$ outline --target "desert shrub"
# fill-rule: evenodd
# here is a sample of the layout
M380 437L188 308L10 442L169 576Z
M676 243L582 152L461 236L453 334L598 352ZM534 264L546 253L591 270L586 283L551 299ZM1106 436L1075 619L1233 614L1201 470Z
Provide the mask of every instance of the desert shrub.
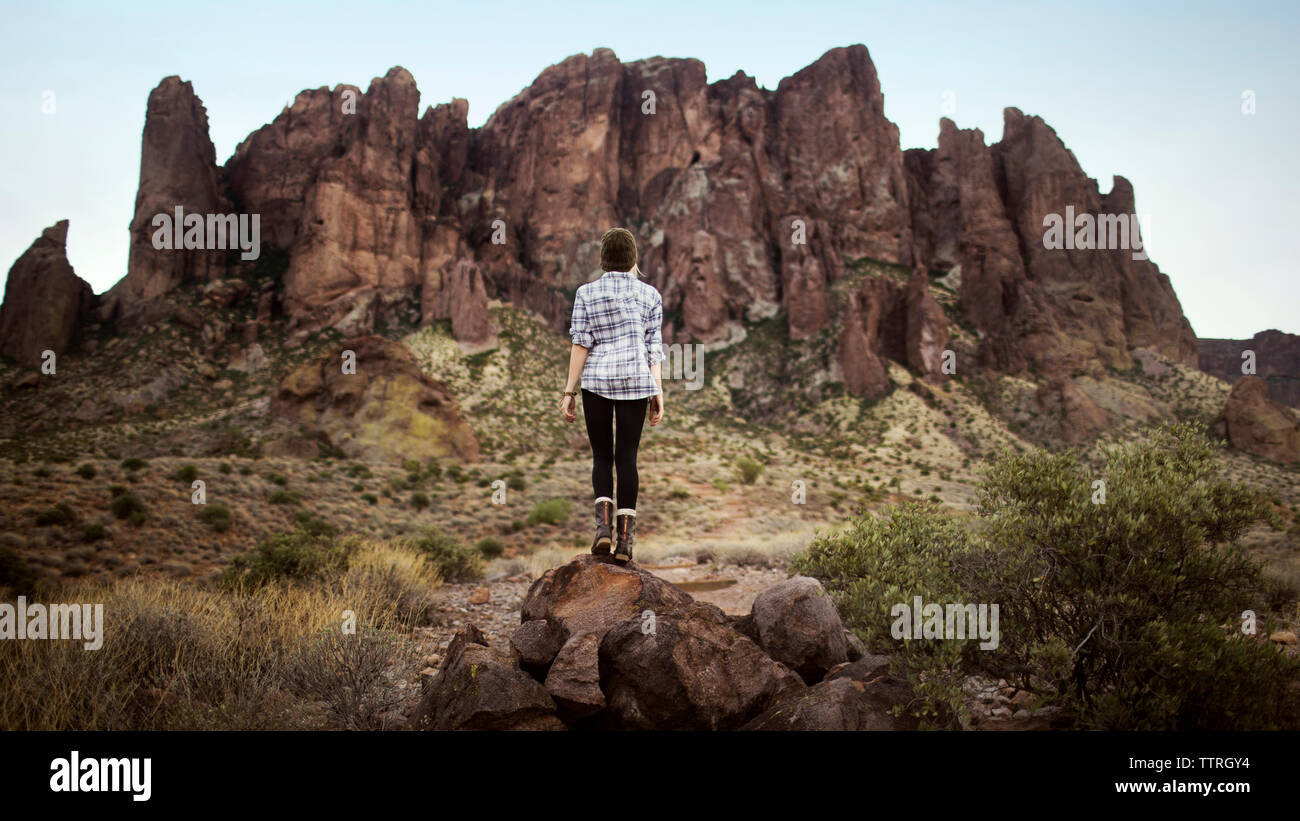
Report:
M301 494L297 491L289 489L281 488L272 492L268 497L268 502L272 504L297 504L301 499Z
M231 464L227 462L221 462L218 469L220 473L227 475L231 474L233 471Z
M17 552L7 545L0 545L0 588L8 588L13 594L23 595L34 592L38 579L36 574L22 557Z
M896 671L913 682L920 700L914 714L936 723L946 723L960 714L963 672L958 665L969 641L899 641L892 636L896 604L912 606L917 595L926 603L955 603L972 601L959 582L954 563L957 557L975 548L975 541L966 523L921 504L908 502L893 508L885 519L866 514L853 518L845 528L816 539L805 554L796 557L791 566L795 572L820 579L836 603L844 623L858 635L871 653L895 654Z
M384 716L399 706L404 696L403 691L390 686L388 670L396 657L410 650L390 633L362 626L350 634L344 634L336 626L322 628L299 646L292 660L288 679L296 695L324 703L334 726L346 729L362 730L385 729Z
M503 555L504 547L498 539L491 537L485 537L476 544L476 549L485 557L491 559Z
M714 488L721 493L726 493L729 489L727 482L719 477L714 479L712 483Z
M148 465L147 461L137 457L128 457L121 461L120 466L125 470L132 472L139 471Z
M37 526L63 526L70 523L74 515L72 510L67 504L60 502L37 513L35 520Z
M1287 688L1297 678L1297 664L1259 638L1240 634L1240 613L1264 608L1268 596L1258 567L1247 558L1236 540L1265 514L1255 492L1221 477L1217 451L1198 422L1155 429L1138 443L1110 450L1100 468L1087 468L1072 452L1003 454L991 464L980 487L976 520L968 523L936 506L901 506L881 521L860 516L841 533L817 539L795 569L822 579L851 625L873 649L884 650L885 608L920 595L928 603L979 603L999 605L1000 639L996 650L978 650L973 643L905 642L899 661L929 690L930 707L941 706L959 670L1002 677L1063 707L1083 727L1115 729L1256 729L1280 726ZM1106 482L1105 503L1093 504L1093 481Z
M748 485L755 482L763 470L763 465L757 461L749 457L740 457L735 463L738 475L741 482Z
M360 497L370 505L377 505L378 501L378 497L373 493L363 493Z
M97 470L93 464L87 463L83 463L76 468L76 474L83 479L91 479L95 477L97 473Z
M418 491L411 494L408 501L411 507L417 510L423 510L429 507L430 501L429 497L425 492Z
M289 482L288 478L282 474L275 472L267 472L263 477L268 481L282 487L287 486Z
M207 524L218 532L226 532L232 525L232 514L229 508L219 503L203 505L198 515L199 520Z
M347 565L348 553L357 546L354 540L336 540L332 536L298 523L292 532L275 534L259 542L253 551L234 556L221 577L221 585L228 589L257 586L280 580L298 581L321 577L328 574L341 572Z
M406 459L402 461L402 469L409 474L419 474L421 470L421 466L418 460L414 459Z
M434 527L421 530L412 543L416 548L426 555L443 580L454 583L472 581L482 577L483 561L479 553Z
M295 528L310 536L330 538L336 535L336 530L332 524L308 511L301 511L295 515Z
M530 512L527 521L529 525L535 525L541 523L556 525L563 521L571 514L573 506L571 501L567 499L554 499L537 503Z
M90 523L85 525L82 531L82 540L86 542L93 542L101 540L107 537L107 530L101 523Z
M190 464L186 464L176 469L171 476L173 480L190 484L198 478L199 472L197 466Z
M506 481L506 485L510 490L521 491L525 490L527 486L527 483L523 475L517 474L511 474Z
M669 493L669 497L672 499L686 499L692 497L689 489L682 487L674 487Z

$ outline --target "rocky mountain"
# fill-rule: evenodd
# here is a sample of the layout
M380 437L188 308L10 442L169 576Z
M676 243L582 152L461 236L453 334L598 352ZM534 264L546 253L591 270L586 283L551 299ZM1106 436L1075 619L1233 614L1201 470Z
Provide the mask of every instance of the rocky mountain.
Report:
M47 228L10 269L0 310L0 352L25 365L40 365L43 351L49 350L61 355L75 339L81 320L88 317L95 300L90 285L76 275L66 256L67 219Z
M822 364L852 394L875 399L889 391L883 360L903 362L936 380L954 321L974 333L973 363L1007 373L1037 372L1056 377L1132 367L1131 349L1143 346L1181 363L1195 363L1197 343L1166 275L1127 248L1044 247L1047 215L1129 215L1135 210L1132 186L1120 177L1105 195L1043 120L1007 108L1002 141L987 145L982 134L942 120L937 150L901 150L897 127L884 116L881 84L865 46L837 47L769 91L743 73L709 84L699 60L658 58L623 63L607 48L563 60L498 109L482 128L469 129L464 99L418 111L418 91L410 72L396 67L363 91L347 85L304 91L270 123L247 137L224 166L216 166L204 108L189 84L169 76L150 95L128 274L111 292L103 315L128 326L167 312L154 306L183 282L266 274L279 277L272 310L286 315L291 326L364 334L392 318L415 314L425 323L448 318L464 347L481 348L495 337L486 305L495 298L538 314L557 332L567 326L573 290L598 272L598 236L609 225L630 225L638 235L642 269L665 296L665 341L723 344L743 336L747 324L777 316L792 340L833 338L835 355ZM152 216L180 208L186 213L260 215L260 259L232 250L156 250ZM897 267L901 282L861 276L863 261ZM931 299L932 279L958 295L948 312Z
M1229 393L1223 413L1217 423L1217 430L1237 448L1274 462L1285 463L1300 463L1300 416L1293 410L1269 398L1267 382L1257 376L1247 375L1240 378Z
M1231 384L1242 378L1245 361L1243 354L1249 351L1254 353L1254 373L1265 381L1269 398L1293 408L1300 408L1300 336L1275 330L1268 330L1255 334L1250 340L1198 339L1198 362L1200 369Z

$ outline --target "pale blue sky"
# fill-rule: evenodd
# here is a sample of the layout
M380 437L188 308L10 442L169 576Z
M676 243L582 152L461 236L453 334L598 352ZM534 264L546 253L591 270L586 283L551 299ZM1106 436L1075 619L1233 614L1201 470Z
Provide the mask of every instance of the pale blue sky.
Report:
M421 87L422 107L462 96L470 101L469 124L478 125L547 66L575 53L609 46L625 61L657 55L700 58L712 83L742 69L768 89L833 47L861 42L868 47L882 79L886 115L900 127L903 147L934 147L945 90L955 93L957 125L982 128L989 143L1001 138L1002 108L1013 105L1051 124L1104 192L1116 173L1133 181L1151 257L1171 279L1198 336L1244 337L1270 327L1300 333L1300 296L1297 290L1297 136L1300 132L1300 14L1295 3L1092 2L1053 7L1034 2L726 2L662 0L628 6L606 2L368 3L307 2L137 3L3 2L4 47L0 49L0 187L0 261L6 270L46 226L70 218L69 257L76 271L100 293L124 275L147 95L162 77L174 73L191 82L207 108L219 163L248 133L271 120L301 89L347 82L363 87L394 64L408 67ZM1241 94L1249 88L1257 97L1256 115L1241 114ZM43 91L54 91L55 113L42 113Z

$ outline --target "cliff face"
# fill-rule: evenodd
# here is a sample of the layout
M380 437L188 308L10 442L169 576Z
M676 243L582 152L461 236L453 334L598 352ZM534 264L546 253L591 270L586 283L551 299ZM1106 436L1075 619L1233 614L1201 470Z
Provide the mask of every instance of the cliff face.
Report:
M1002 142L986 145L982 134L942 120L938 149L901 151L897 129L884 115L880 82L865 46L833 49L770 92L742 73L710 85L698 60L656 58L625 64L606 48L552 65L478 129L468 129L463 99L417 113L418 93L412 75L397 67L362 91L349 85L305 91L271 123L247 137L224 168L214 166L204 110L188 85L168 77L150 97L130 272L118 288L120 317L186 279L212 277L214 256L200 251L155 252L139 228L155 210L226 208L262 215L261 251L288 254L281 307L292 323L362 332L406 304L426 320L450 318L461 341L478 345L493 336L486 303L496 297L539 313L558 331L567 326L573 289L598 273L598 237L610 225L626 225L637 233L642 269L665 296L666 341L713 342L729 338L742 323L783 313L792 340L837 333L845 383L854 394L877 395L883 387L880 357L899 358L935 378L948 320L927 294L927 276L947 273L959 292L959 312L978 331L980 364L1000 370L1059 374L1131 365L1129 347L1146 345L1186 364L1196 361L1195 339L1166 276L1127 250L1050 249L1043 242L1046 215L1132 213L1133 189L1121 178L1103 195L1054 132L1039 119L1007 109ZM861 283L837 301L827 291L864 257L914 271L911 284ZM252 265L227 254L228 276Z
M1198 340L1199 359L1198 364L1200 369L1224 381L1235 384L1243 375L1243 352L1250 351L1254 352L1255 374L1263 379L1267 386L1267 394L1270 399L1293 408L1300 408L1300 336L1275 330L1268 330L1256 334L1249 340L1208 339Z
M79 322L89 314L95 300L90 285L76 275L66 257L67 220L63 220L47 229L11 267L6 284L3 304L0 308L0 352L26 365L39 365L46 349L61 355L75 339Z

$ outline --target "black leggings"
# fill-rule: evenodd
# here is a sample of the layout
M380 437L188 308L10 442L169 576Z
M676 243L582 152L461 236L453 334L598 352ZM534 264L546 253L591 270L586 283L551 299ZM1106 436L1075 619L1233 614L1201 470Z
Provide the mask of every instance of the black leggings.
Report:
M635 509L639 486L637 466L637 453L647 411L648 398L629 400L613 400L582 389L585 422L593 452L592 482L595 497L614 497L613 469L617 467L618 482L617 507ZM615 416L617 421L617 442L614 433Z

